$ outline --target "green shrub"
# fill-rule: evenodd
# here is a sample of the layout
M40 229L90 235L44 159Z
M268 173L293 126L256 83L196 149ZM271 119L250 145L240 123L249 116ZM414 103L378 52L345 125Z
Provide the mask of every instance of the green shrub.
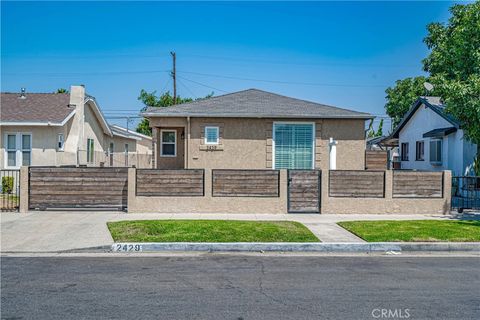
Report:
M6 193L8 194L12 193L14 185L14 178L5 176L6 177L2 177L2 193Z

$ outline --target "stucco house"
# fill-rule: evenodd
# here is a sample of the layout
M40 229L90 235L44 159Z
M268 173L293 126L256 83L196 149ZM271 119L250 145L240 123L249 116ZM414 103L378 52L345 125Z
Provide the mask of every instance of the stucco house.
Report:
M391 135L391 138L398 140L401 164L401 169L410 169L434 171L447 170L451 170L453 175L467 175L471 173L473 162L479 151L478 146L470 142L464 137L464 133L459 122L445 111L445 106L439 97L420 97L414 103Z
M28 93L24 90L20 93L1 93L0 124L0 169L19 169L22 165L29 166L76 166L80 165L93 166L127 166L150 167L151 149L151 138L125 129L117 126L110 126L103 115L95 98L86 94L84 86L72 86L69 93Z
M224 95L163 108L148 107L141 115L149 119L153 134L154 156L151 167L172 169L189 168L230 169L332 169L352 169L365 170L365 120L373 118L370 114L345 109L288 97L255 89L250 89Z

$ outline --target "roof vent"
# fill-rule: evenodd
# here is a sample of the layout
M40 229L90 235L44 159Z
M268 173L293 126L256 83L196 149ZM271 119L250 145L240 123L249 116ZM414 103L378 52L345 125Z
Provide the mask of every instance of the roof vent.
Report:
M25 94L26 90L23 86L21 89L21 94L19 98L22 99L26 99L26 95Z

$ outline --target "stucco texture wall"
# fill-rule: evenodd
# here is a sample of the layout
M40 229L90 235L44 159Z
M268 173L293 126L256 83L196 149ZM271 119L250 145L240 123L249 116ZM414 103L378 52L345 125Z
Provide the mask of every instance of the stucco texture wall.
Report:
M1 143L0 154L1 152L0 164L3 169L5 166L5 135L12 133L22 133L31 134L32 138L31 166L49 166L68 165L75 164L76 160L76 156L74 152L57 150L57 141L59 133L63 133L65 138L68 136L68 124L62 127L58 126L5 126L0 128Z
M329 170L329 138L331 137L337 140L337 169L353 169L364 170L364 158L365 143L364 132L364 120L350 119L320 119L316 120L294 119L258 119L250 118L246 119L230 118L191 118L189 132L186 118L150 118L150 125L154 128L156 149L155 157L157 161L156 168L180 168L241 169L259 169L272 168L272 127L274 122L315 122L315 169ZM187 148L181 139L177 139L177 150L183 147L186 151L186 161L181 159L176 160L159 157L159 138L160 130L167 128L181 128L185 133ZM204 126L218 126L220 130L220 143L212 150L204 144Z

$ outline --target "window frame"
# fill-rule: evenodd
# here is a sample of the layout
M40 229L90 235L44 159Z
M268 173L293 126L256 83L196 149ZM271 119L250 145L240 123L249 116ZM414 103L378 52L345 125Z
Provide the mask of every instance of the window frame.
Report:
M30 152L30 162L28 166L32 166L32 158L33 152L32 148L33 142L33 136L31 132L4 132L4 169L18 169L23 166L23 152ZM15 165L11 167L8 163L8 152L14 152L15 156ZM8 148L8 136L15 136L15 149ZM30 138L29 148L23 148L23 136L29 136Z
M64 151L64 146L65 142L64 133L58 133L57 136L57 151L62 152ZM61 148L60 145L60 141L61 143ZM62 137L62 139L59 138Z
M161 129L160 132L160 157L176 157L177 155L177 130L175 129ZM163 145L165 144L173 144L174 148L174 154L172 155L167 155L163 154ZM164 142L163 139L163 133L166 132L172 132L175 134L174 138L175 136L174 142Z
M205 126L204 129L204 141L205 145L219 145L220 140L219 131L219 126ZM214 142L208 142L207 131L209 129L214 129L216 132L216 141Z
M402 142L400 146L401 146L401 161L409 161L409 143L407 142ZM404 146L406 146L406 152L404 152Z
M312 126L312 167L309 169L315 169L316 143L316 123L311 121L275 121L272 125L272 169L277 169L275 163L275 152L276 146L275 139L276 141L275 132L275 126L278 125L293 125L297 124L306 125L306 124Z
M425 159L425 145L424 140L418 140L420 141L416 141L416 154L415 161L424 161ZM422 146L421 149L421 157L419 157L419 151L420 151L419 147L420 145Z
M129 151L129 147L128 143L125 143L124 146L125 163L125 166L128 167L128 159Z
M443 161L443 139L439 138L431 138L429 144L429 160L431 164L436 165L442 165ZM432 156L431 158L432 152L432 144L436 144L437 146L435 151L437 151L434 153L438 154L438 145L440 145L440 154L439 152L440 159L438 159L432 160Z
M87 138L87 164L94 164L95 162L95 155L94 150L95 140L92 138ZM90 149L90 142L92 142L91 147ZM92 153L91 158L90 160L90 153Z

